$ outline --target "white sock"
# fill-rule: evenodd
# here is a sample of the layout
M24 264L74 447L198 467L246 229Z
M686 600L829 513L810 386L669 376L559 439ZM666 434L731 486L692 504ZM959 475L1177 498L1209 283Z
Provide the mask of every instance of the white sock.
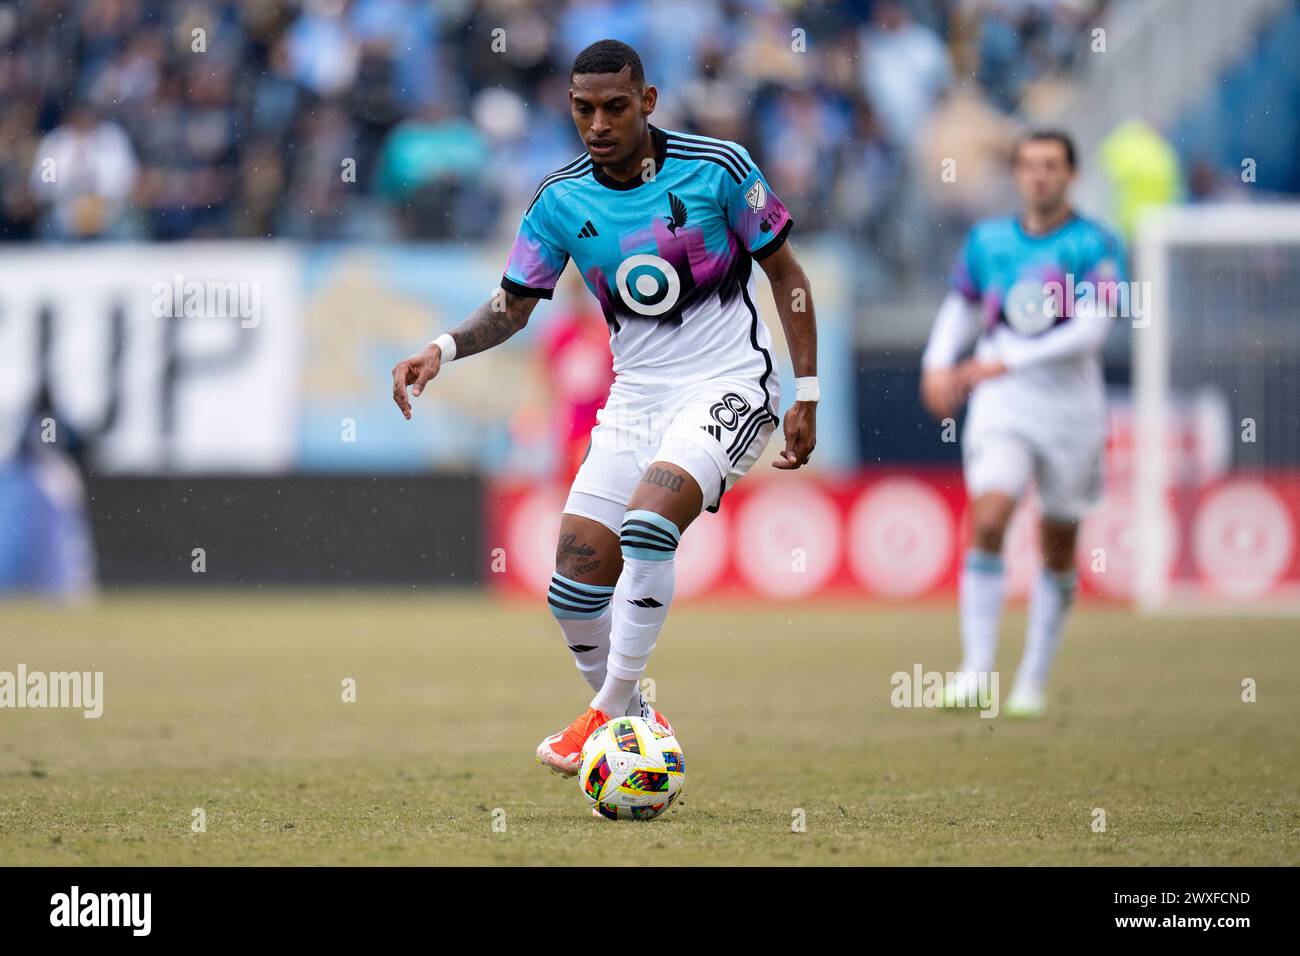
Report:
M635 679L627 680L617 678L607 673L604 684L593 699L590 706L609 716L626 715L639 682Z
M548 604L557 620L567 647L571 651L580 674L593 691L599 692L605 684L613 612L608 604L615 588L582 584L557 574L553 576L548 595ZM639 688L630 698L623 716L643 716L642 696ZM603 600L603 610L594 610Z
M1058 572L1045 568L1034 585L1030 601L1024 655L1017 673L1016 686L1042 691L1045 687L1065 623L1076 592L1077 578L1075 571Z
M1004 598L1004 576L1003 563L1000 555L972 548L967 554L959 585L961 636L963 654L962 671L976 673L993 671L995 665L1000 619Z
M590 705L608 715L627 713L667 615L674 591L675 577L675 551L681 535L675 524L654 512L636 510L627 512L622 528L623 568L613 595L613 617L605 683Z
M553 576L548 592L548 604L560 627L565 642L573 656L577 669L594 692L604 685L612 621L610 602L614 591L613 587L584 584L564 577L557 573Z
M644 716L643 705L643 699L638 680L637 687L630 696L629 701L624 711L624 716Z

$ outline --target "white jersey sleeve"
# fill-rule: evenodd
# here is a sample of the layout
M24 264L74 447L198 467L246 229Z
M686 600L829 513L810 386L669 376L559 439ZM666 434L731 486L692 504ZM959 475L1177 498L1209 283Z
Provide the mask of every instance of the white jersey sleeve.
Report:
M979 305L955 290L949 292L938 311L922 360L922 370L928 370L952 367L962 353L971 347L979 333Z

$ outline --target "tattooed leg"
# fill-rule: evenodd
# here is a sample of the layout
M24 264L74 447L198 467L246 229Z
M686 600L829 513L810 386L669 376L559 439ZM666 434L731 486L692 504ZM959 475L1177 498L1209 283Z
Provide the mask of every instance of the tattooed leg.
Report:
M599 690L605 680L612 617L610 603L622 565L618 537L606 526L590 519L567 513L562 516L556 555L556 571L548 590L548 604L559 625L579 671L592 690Z
M628 503L628 511L647 511L652 512L673 523L681 534L700 513L703 503L703 493L696 479L676 464L656 460L649 466L641 482Z
M600 586L614 586L623 565L617 536L604 525L588 518L566 513L562 517L556 553L556 571L570 580Z

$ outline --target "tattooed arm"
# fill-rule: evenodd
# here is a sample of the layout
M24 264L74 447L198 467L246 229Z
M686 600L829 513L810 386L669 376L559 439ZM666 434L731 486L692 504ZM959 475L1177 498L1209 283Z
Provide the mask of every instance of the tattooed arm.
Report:
M784 331L796 377L815 376L817 367L817 344L816 323L809 281L787 242L774 252L759 261L770 281L775 304ZM783 427L785 446L771 466L781 469L796 469L807 462L816 444L816 401L796 401L784 416Z
M539 299L517 296L500 289L493 297L449 332L455 346L455 357L460 358L479 353L500 344L524 327ZM428 382L438 375L443 360L441 347L435 341L393 367L393 398L407 420L412 417L407 387L413 385L411 395L418 397Z

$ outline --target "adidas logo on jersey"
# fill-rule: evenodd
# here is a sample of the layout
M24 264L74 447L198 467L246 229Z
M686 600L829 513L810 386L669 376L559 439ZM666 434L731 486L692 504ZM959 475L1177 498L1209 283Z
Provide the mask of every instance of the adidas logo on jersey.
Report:
M587 220L578 234L578 238L589 238L598 236L599 234L596 228L590 220Z
M715 424L711 425L705 424L700 427L716 440L721 441L721 433L722 429L720 425Z

